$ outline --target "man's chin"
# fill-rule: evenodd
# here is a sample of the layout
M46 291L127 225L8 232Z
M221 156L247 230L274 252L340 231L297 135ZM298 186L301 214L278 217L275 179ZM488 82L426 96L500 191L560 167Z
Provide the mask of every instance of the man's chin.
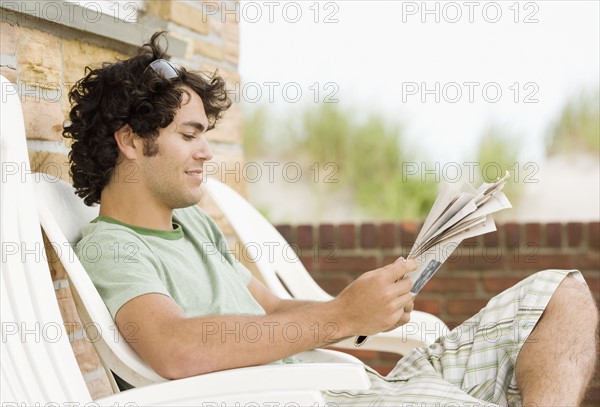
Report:
M201 192L199 192L189 196L184 199L182 199L173 206L173 209L185 208L193 206L199 204L203 196Z

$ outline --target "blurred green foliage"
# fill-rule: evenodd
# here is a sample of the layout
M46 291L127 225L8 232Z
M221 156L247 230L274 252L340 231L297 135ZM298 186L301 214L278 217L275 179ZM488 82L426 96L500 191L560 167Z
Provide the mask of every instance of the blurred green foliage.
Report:
M254 108L244 119L244 145L246 157L251 160L267 156L297 161L307 169L316 162L320 169L335 166L333 181L325 186L330 189L343 188L351 191L355 201L364 212L378 219L423 219L428 213L438 193L434 177L425 177L419 172L412 176L406 173L403 167L405 163L423 163L428 157L417 157L416 150L404 141L401 124L391 121L376 113L368 113L362 119L355 111L344 109L337 104L311 105L292 118L273 114L262 107ZM600 153L600 97L597 90L595 94L583 93L578 97L570 100L564 107L546 139L546 150L548 155L581 152ZM476 188L483 182L491 182L508 170L512 176L507 183L504 191L514 206L523 194L522 175L515 172L523 169L518 160L522 148L518 138L497 125L492 125L484 132L474 153L474 160L479 164L475 179L470 180ZM434 168L434 164L426 164L426 168Z
M595 92L582 92L576 97L571 98L564 106L558 119L552 126L546 139L546 149L547 155L570 154L581 152L591 153L596 155L600 154L600 93L597 89Z
M520 197L523 191L522 176L518 171L522 170L523 164L518 161L519 154L521 147L518 138L510 135L507 131L497 126L490 126L484 133L483 137L480 139L476 155L476 161L479 165L479 171L474 172L476 176L474 184L475 188L483 182L492 182L503 175L507 170L511 175L503 190L506 195L514 206Z
M437 194L437 188L432 180L421 180L420 175L408 176L403 173L402 163L409 160L406 145L403 139L400 124L393 123L376 113L370 113L361 121L356 113L333 104L328 104L304 113L305 121L298 140L298 147L307 150L311 157L322 163L333 163L338 167L339 173L340 187L351 187L358 205L373 216L384 219L421 219L427 214Z
M368 114L362 121L353 111L342 109L338 104L325 104L302 111L301 120L293 121L289 119L281 122L287 129L285 144L286 148L282 155L289 158L306 159L304 163L306 167L314 166L316 161L319 168L330 169L335 166L335 175L331 178L336 181L327 184L331 189L346 188L352 191L356 202L365 212L377 218L386 219L421 219L427 214L437 195L437 187L433 180L422 180L420 175L409 176L403 173L402 163L410 159L404 151L411 151L404 146L400 126L375 113ZM249 159L259 158L256 154L265 153L265 147L248 145L255 143L262 144L265 140L266 129L264 118L264 110L258 109L246 119L245 134L245 152ZM262 136L253 133L258 131L264 132Z
M246 157L258 157L265 153L266 144L266 127L267 113L265 107L259 107L250 114L245 115L244 120L244 131L243 146Z

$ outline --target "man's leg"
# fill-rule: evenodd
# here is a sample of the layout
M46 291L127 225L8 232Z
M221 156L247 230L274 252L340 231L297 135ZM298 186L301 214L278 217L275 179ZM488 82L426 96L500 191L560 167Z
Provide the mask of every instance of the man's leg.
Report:
M597 323L596 306L579 272L575 270L546 270L532 275L494 297L481 311L430 346L415 349L402 358L386 378L371 377L373 385L368 392L326 392L325 398L340 405L398 405L415 402L420 406L466 405L475 406L498 406L563 407L577 404L592 373L595 355L595 331ZM550 400L542 397L556 394L564 397ZM558 387L558 383L567 383L571 384L565 388Z
M553 295L545 311L522 348L517 359L515 370L517 384L521 392L524 406L578 406L584 397L587 386L593 375L596 356L598 313L594 299L586 286L573 278L567 277L561 283Z

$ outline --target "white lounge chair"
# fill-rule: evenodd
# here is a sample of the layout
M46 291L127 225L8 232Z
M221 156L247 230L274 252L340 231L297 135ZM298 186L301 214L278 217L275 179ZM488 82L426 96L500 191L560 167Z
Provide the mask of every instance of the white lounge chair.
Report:
M281 298L293 298L320 301L328 301L333 297L325 292L311 277L288 243L274 227L250 204L240 195L230 187L212 178L206 178L204 185L205 190L223 213L235 231L244 246L244 255L246 259L255 264L267 286ZM449 330L442 320L430 314L416 310L411 313L411 322L392 331L373 336L359 349L366 349L404 354L416 347L429 345ZM334 344L335 347L345 349L356 349L353 337Z
M34 192L35 181L51 183L53 179L31 173L27 151L21 106L15 85L0 75L0 128L2 181L1 188L1 223L0 228L2 252L0 321L2 328L0 387L0 404L5 405L66 405L70 403L85 404L92 401L70 346L60 313L45 255L36 203L39 203L48 229L52 228L52 217L44 210L43 198ZM350 363L319 363L288 365L270 365L228 370L169 382L159 376L141 361L121 337L114 338L115 329L110 329L112 322L105 321L109 310L97 303L98 293L84 292L93 299L88 314L82 316L83 322L91 315L99 317L94 322L102 335L101 340L96 341L104 366L123 374L124 380L147 385L95 401L101 405L191 405L207 402L222 405L275 402L308 405L324 402L318 390L367 389L370 383L361 365ZM53 240L53 233L48 233L49 240L65 250L58 250L66 268L75 269L78 263L69 244L62 245L67 239ZM60 209L65 215L89 216L94 214L67 206ZM69 274L81 282L84 291L88 288L82 273ZM324 359L332 357L329 353L317 353L313 360L322 354ZM130 368L128 363L132 363L139 372ZM60 228L54 227L53 232L60 233Z

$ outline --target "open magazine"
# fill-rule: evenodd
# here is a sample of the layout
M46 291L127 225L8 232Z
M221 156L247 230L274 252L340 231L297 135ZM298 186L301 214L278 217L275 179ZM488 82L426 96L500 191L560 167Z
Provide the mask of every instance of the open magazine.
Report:
M418 269L407 274L404 278L411 278L414 283L410 293L415 296L439 269L446 260L464 239L484 234L497 230L491 214L500 210L513 207L501 190L509 177L508 170L504 176L492 183L484 183L477 190L468 183L444 185L423 225L409 254L407 259L415 259L418 265ZM367 336L358 336L355 341L356 347L366 342Z

